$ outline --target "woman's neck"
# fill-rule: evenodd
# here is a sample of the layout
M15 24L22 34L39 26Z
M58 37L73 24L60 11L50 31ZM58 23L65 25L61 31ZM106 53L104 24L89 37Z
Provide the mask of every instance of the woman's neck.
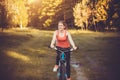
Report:
M59 30L59 32L63 33L65 30Z

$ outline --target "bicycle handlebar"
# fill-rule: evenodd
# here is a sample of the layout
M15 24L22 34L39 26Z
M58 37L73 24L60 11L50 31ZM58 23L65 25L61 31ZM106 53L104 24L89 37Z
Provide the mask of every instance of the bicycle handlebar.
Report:
M71 48L68 50L63 51L59 49L56 47L52 48L52 49L62 52L68 52L71 51L69 52L75 51L73 50L75 49ZM76 50L79 49L78 46ZM50 45L49 48L51 48Z
M56 47L52 48L54 49L61 52L67 52L71 51L71 52L75 49L71 48L68 50L63 51L65 50L61 50Z

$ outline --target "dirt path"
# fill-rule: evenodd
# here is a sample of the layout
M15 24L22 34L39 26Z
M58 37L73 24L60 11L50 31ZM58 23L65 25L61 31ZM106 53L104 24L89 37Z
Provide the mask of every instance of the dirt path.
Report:
M85 74L82 69L83 67L83 66L79 64L79 62L74 58L76 57L72 57L71 60L71 65L74 69L76 72L76 77L77 75L76 80L88 80L86 76L85 75ZM22 46L26 47L26 48L31 46L36 44L34 44L34 43L39 41L41 36L42 35L38 35L39 33L39 32L33 37L35 38L33 38L29 41L21 46L20 47L19 49L21 49ZM31 36L31 35L30 34L30 36Z
M71 66L73 67L76 72L76 77L77 75L76 80L88 80L83 71L82 70L83 65L82 67L77 60L76 61L75 57L72 57L71 62ZM34 35L32 35L28 34L28 36L34 37L29 41L27 42L22 44L22 45L17 48L17 50L21 50L20 51L26 48L30 48L31 46L35 46L35 42L41 41L40 40L41 35L39 35L39 31Z
M82 71L82 67L84 66L80 65L80 63L74 58L76 57L72 57L71 61L71 65L74 69L76 72L76 77L77 75L76 80L88 80L86 76L85 77L85 73Z
M0 79L3 80L53 80L57 79L56 77L56 73L53 73L52 70L55 63L55 55L56 57L55 51L48 48L47 45L49 45L53 33L48 31L36 31L34 32L21 32L5 33L0 35L2 39L1 38L1 42L2 46L0 45L0 71ZM117 76L119 65L117 65L119 60L119 47L120 41L119 43L120 38L113 34L112 36L109 34L103 36L103 34L97 34L93 36L94 32L92 35L92 33L90 34L73 34L73 38L76 39L76 42L78 46L82 46L83 48L80 50L76 51L74 55L71 55L71 62L72 70L74 70L72 73L71 78L72 76L72 80L117 80L116 78ZM105 44L103 45L98 45L100 44ZM78 37L75 36L80 36Z

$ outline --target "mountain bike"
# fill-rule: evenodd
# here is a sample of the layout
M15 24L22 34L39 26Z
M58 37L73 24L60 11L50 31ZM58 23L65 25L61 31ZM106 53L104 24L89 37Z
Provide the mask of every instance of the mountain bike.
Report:
M65 60L66 57L65 52L73 51L74 49L73 48L66 50L61 50L55 47L54 49L60 52L60 56L59 65L57 72L58 80L67 80L66 66L66 58Z

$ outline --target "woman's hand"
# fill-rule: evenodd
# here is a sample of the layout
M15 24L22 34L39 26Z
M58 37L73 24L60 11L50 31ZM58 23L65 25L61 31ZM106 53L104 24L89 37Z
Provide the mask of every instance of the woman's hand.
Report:
M52 48L56 47L54 45L50 45L51 49Z
M74 46L73 49L76 50L77 48L78 47Z

